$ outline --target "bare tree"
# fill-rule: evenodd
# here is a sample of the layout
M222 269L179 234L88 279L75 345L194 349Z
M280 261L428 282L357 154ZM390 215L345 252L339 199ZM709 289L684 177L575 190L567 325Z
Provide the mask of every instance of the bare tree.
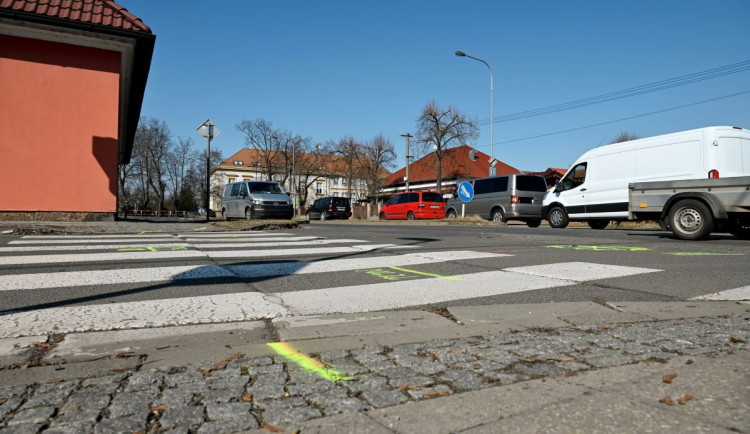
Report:
M343 167L347 181L347 197L351 199L352 193L352 188L353 180L361 168L359 159L361 154L361 144L356 141L352 136L345 136L338 141L332 144L331 148L337 159Z
M271 181L278 170L278 165L276 161L279 148L280 136L285 133L273 127L272 123L263 119L257 119L253 121L244 120L237 124L236 128L245 135L245 143L247 146L257 150L266 168L267 179Z
M630 133L626 131L623 131L610 142L611 144L635 140L639 139L640 137L634 134Z
M434 150L437 162L436 173L436 190L441 193L442 173L442 159L448 149L464 144L468 141L478 138L478 129L476 125L476 120L470 119L452 106L445 108L440 107L434 100L426 105L418 119L415 138L417 144L421 145L422 151L426 154Z
M311 141L305 139L300 145L301 151L298 158L295 162L295 171L298 177L300 186L299 199L300 206L305 206L308 198L308 189L315 183L319 176L324 174L326 162L331 160L331 156L332 152L330 148L322 144L317 144L313 146Z
M193 148L194 144L192 139L178 138L177 143L173 144L168 151L165 160L165 170L167 177L169 192L175 210L180 210L180 199L184 184L187 172L193 161L198 155Z
M365 183L367 190L368 198L372 198L377 197L378 192L383 185L384 179L384 171L388 168L392 166L396 158L396 153L393 144L380 133L372 139L373 140L363 146L362 151L361 165L362 169L362 177Z

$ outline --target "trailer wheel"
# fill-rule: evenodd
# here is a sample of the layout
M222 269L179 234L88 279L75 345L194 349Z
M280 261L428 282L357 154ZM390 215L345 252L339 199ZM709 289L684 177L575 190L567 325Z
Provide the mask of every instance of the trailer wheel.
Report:
M750 239L750 218L742 218L738 217L729 221L728 230L729 232L736 237L742 239Z
M687 199L678 202L670 209L668 221L670 228L677 238L688 240L698 240L707 237L713 229L714 224L711 213L705 204L699 201L691 199Z
M550 226L554 228L564 228L568 225L569 221L568 216L566 212L563 207L559 206L555 206L549 211L548 216L548 221Z

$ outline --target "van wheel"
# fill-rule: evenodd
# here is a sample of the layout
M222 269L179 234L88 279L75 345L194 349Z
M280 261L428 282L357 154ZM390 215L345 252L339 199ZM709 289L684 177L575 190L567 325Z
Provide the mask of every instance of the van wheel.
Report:
M384 212L381 212L379 216L379 219L383 221L387 220L387 218Z
M497 209L492 212L491 216L491 220L495 222L501 222L503 223L508 222L507 221L502 211L503 210Z
M253 218L253 213L252 209L248 207L248 208L245 209L245 219L248 220L252 220Z
M548 221L550 226L554 228L566 228L569 222L568 216L565 210L561 206L556 206L551 209L548 214Z
M415 220L415 216L413 212L409 211L411 212L408 212L407 217L408 220Z
M527 226L531 228L535 228L539 227L541 223L541 219L534 219L526 222Z
M609 220L590 220L587 222L590 227L590 228L599 230L604 229L610 224Z
M456 214L455 210L451 209L446 213L446 218L449 219L453 219L457 218L457 214Z
M696 240L705 238L710 234L714 227L712 216L709 209L702 202L691 199L680 201L672 207L669 213L669 226L677 238L688 240Z
M221 212L221 216L223 221L228 221L229 218L228 218L227 214L226 209L222 208Z

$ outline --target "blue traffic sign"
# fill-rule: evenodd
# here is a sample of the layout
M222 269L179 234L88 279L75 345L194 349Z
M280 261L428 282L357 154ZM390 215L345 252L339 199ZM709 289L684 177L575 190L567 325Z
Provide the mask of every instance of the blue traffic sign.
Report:
M464 181L459 185L458 190L458 195L461 200L465 203L469 202L473 199L474 193L474 189L472 184L468 181Z

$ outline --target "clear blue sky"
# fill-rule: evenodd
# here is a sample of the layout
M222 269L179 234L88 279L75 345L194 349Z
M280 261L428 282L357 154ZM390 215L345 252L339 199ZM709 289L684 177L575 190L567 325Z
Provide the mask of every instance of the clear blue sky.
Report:
M494 70L494 113L497 117L623 90L750 60L750 0L514 1L286 1L119 0L121 4L148 24L158 37L141 115L166 121L175 137L193 138L197 148L205 149L205 143L195 129L209 117L222 131L212 143L227 158L245 146L242 134L235 127L241 120L266 119L276 126L321 142L350 135L364 142L381 133L391 140L399 154L396 169L404 166L405 140L400 134L414 131L417 117L427 102L434 99L441 106L452 105L483 123L478 141L470 144L489 155L490 84L488 68L477 61L453 55L457 49L487 61ZM694 103L750 90L750 70L735 73L651 93L526 119L494 123L494 157L519 169L541 171L549 167L567 167L585 150L609 142L623 130L643 137L714 125L732 125L750 128L750 93L699 104ZM583 129L526 140L517 140L641 115L690 104L684 108Z

